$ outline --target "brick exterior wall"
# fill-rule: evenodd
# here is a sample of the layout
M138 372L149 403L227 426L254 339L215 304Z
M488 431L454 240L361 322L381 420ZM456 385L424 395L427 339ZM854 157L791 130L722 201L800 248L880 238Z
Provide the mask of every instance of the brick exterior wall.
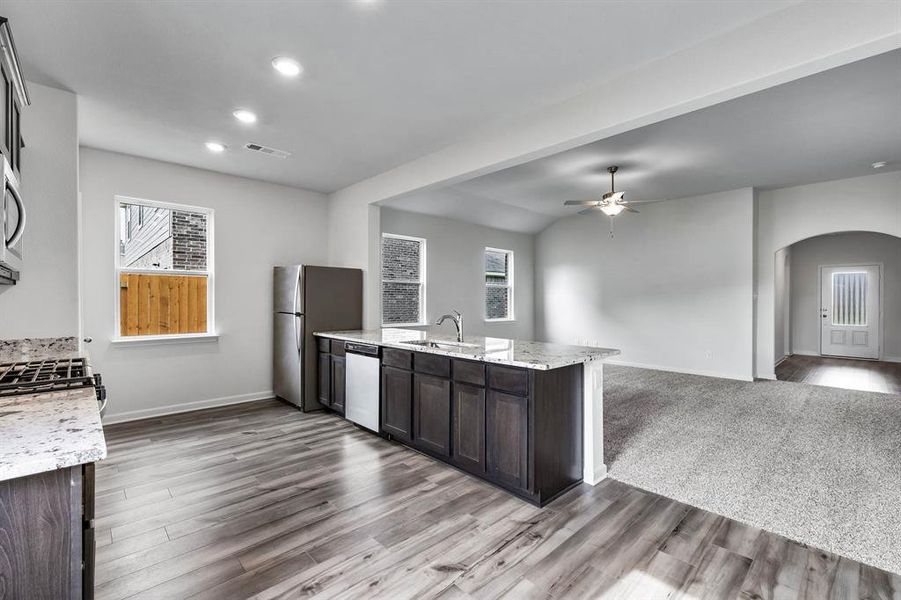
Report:
M134 205L126 205L122 213L123 222L131 221L131 238L123 233L124 238L120 242L121 264L127 268L143 269L180 270L207 270L207 219L205 214ZM138 213L143 208L142 223L138 226Z
M382 322L386 324L419 323L425 317L421 313L420 299L421 283L422 245L419 241L400 238L382 237Z
M207 242L207 220L205 214L177 211L173 211L171 219L172 235L172 260L174 269L183 270L206 270Z

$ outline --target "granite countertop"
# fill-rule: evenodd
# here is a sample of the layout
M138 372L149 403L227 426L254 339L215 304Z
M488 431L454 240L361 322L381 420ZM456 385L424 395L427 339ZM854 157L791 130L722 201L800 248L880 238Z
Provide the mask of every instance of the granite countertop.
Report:
M78 344L75 337L63 337L61 338L30 338L7 340L0 340L0 363L19 362L47 359L80 358L87 358L87 353L78 350Z
M315 336L414 351L538 370L547 370L604 359L621 353L616 349L581 346L476 336L464 336L464 342L471 345L438 348L414 345L408 342L426 339L439 342L455 342L455 337L426 331L395 328L383 328L372 330L314 332Z
M93 387L8 397L0 399L0 482L11 479L97 461L106 457L106 448L96 395Z
M106 448L96 394L93 387L6 397L0 398L0 481L16 478L97 461L106 457ZM0 340L0 363L34 360L73 358L87 358L87 353L78 350L75 337L10 340Z

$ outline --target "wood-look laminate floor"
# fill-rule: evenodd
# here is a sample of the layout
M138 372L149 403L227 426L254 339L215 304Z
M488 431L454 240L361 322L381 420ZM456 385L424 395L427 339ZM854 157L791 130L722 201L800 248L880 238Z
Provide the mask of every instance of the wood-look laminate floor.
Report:
M109 456L97 469L97 598L213 598L533 598L899 598L901 578L609 479L594 488L583 484L541 510L445 465L360 430L332 414L304 415L278 401L266 401L107 427Z
M776 366L776 378L781 381L800 382L838 388L887 393L901 393L901 363L884 362L831 357L792 355Z

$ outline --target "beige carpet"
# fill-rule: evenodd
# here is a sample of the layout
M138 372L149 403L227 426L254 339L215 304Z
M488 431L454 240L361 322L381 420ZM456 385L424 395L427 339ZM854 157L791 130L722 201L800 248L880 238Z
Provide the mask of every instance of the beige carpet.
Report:
M901 574L901 395L842 390L797 383L771 381L745 382L609 365L605 367L605 454L611 477L793 539Z

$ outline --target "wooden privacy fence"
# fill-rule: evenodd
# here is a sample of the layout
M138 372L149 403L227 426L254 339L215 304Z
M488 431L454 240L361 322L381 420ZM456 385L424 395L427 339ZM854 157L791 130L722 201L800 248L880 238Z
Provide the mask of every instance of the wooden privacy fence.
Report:
M207 275L163 275L140 273L120 273L120 336L147 335L159 335L183 333L205 333L207 329Z

